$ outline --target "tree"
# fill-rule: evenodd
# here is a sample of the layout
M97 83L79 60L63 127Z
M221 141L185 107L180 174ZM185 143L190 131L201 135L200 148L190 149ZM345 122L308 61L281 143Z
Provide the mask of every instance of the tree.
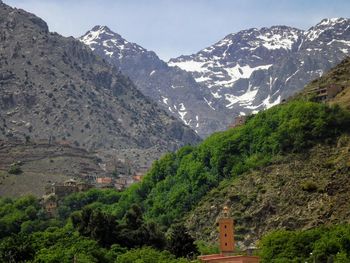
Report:
M168 242L168 246L169 251L177 257L184 257L191 258L198 254L198 250L196 244L195 246L195 241L192 237L188 232L186 228L183 224L178 224L174 226L173 226L171 230L170 238Z
M90 237L98 242L102 247L108 247L115 243L116 239L115 235L116 231L117 222L115 217L111 215L104 213L99 209L84 208L81 213L76 213L71 216L73 225L83 236Z

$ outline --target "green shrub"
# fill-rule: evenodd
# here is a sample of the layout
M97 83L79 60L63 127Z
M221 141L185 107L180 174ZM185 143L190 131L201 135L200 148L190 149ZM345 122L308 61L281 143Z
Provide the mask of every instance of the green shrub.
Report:
M196 244L201 255L219 254L220 252L219 248L217 244L213 244L205 242L205 241L200 240L196 242Z
M301 185L302 190L305 191L310 192L314 192L318 190L318 186L315 182L311 181L305 181L307 182L303 182Z
M9 175L10 174L14 174L17 175L22 173L23 172L19 164L16 163L11 165L10 166L8 170Z

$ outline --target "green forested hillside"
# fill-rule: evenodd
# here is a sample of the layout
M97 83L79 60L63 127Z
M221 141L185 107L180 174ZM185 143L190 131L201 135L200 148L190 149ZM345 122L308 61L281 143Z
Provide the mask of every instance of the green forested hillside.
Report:
M142 183L134 186L124 193L119 201L115 206L115 212L120 216L130 204L135 202L141 204L145 211L146 218L154 220L165 227L171 224L193 208L209 190L217 186L224 180L229 181L241 176L245 172L257 168L266 166L277 158L282 158L288 153L298 153L306 151L316 144L323 143L331 144L336 142L338 136L349 131L350 127L350 114L338 107L329 107L323 104L296 101L285 105L281 105L260 113L250 118L244 126L215 134L196 147L184 147L176 153L167 155L160 160L155 162L151 170Z

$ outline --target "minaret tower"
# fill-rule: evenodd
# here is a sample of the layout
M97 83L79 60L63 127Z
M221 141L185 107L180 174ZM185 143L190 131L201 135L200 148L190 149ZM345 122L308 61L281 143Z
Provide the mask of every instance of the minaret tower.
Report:
M233 219L228 216L228 208L226 205L223 209L223 215L224 216L219 219L219 232L220 250L221 254L225 255L229 255L233 253L235 248L234 239L234 223Z
M234 235L234 223L233 218L229 217L229 210L227 206L224 206L222 216L218 219L219 231L219 236L220 254L202 255L197 258L203 263L259 263L261 259L257 256L233 255L235 250Z

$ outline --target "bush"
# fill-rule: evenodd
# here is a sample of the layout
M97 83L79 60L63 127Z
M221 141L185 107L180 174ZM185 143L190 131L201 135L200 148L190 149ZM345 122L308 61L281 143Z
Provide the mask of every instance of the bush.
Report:
M10 174L14 174L17 175L22 173L23 172L19 164L16 163L11 165L10 166L8 170L9 175Z
M305 191L309 192L313 192L318 190L318 185L312 181L307 181L301 184L301 186L302 190Z
M201 240L200 240L196 242L196 244L198 248L200 254L202 255L219 254L220 252L220 250L217 244L213 245Z

